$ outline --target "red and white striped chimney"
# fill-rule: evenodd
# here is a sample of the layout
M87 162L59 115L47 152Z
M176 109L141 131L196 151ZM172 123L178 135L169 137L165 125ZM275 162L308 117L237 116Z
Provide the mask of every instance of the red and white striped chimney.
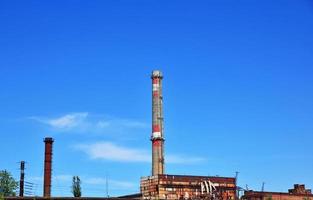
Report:
M164 136L163 132L164 128L163 127L163 107L162 86L162 82L163 76L161 72L157 70L156 70L152 72L152 77L151 75L152 81L152 133L151 137L152 145L152 175L154 176L160 174L164 174L165 169L164 168Z

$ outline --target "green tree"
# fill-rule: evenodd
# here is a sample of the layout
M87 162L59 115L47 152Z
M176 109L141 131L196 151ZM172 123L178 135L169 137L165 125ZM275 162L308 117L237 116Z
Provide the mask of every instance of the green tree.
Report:
M81 182L79 177L77 176L73 176L72 183L72 192L75 198L76 197L81 197L81 185L80 187Z
M0 196L14 196L16 195L15 190L16 190L18 186L18 181L17 183L9 172L5 170L1 170L0 173Z

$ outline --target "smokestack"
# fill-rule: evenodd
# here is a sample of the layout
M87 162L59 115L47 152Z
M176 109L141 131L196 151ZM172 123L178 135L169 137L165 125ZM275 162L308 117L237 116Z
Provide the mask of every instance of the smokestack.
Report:
M152 144L152 176L154 176L160 174L164 174L164 150L163 117L163 107L162 86L162 82L163 76L161 72L156 70L152 72L152 77L151 75L152 81L152 134L151 138Z
M24 175L25 165L25 161L21 161L20 164L20 179L19 192L19 196L22 197L24 196Z
M52 145L54 141L52 138L48 137L47 136L44 140L45 144L45 150L44 167L44 178L43 195L45 197L50 197L51 195L51 183L52 165Z

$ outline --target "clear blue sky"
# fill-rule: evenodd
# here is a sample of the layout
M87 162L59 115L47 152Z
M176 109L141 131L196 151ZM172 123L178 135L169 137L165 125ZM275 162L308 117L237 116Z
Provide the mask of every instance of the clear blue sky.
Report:
M244 0L172 1L150 0L64 1L0 1L0 133L1 137L0 154L0 169L7 169L18 179L18 161L26 160L26 180L35 183L34 194L42 196L43 154L43 137L52 136L55 140L54 150L52 194L56 196L70 195L71 175L78 175L82 178L84 196L104 196L106 176L109 183L109 195L115 195L139 192L139 177L150 175L151 89L150 73L155 68L164 72L164 101L167 174L182 174L232 176L239 170L239 185L259 190L264 180L266 191L286 191L295 183L304 183L313 190L313 2L309 0Z

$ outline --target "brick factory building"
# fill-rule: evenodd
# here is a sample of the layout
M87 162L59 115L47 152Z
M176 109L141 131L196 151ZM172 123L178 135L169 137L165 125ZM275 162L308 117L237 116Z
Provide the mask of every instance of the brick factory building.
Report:
M211 199L228 200L236 198L236 182L235 178L222 177L200 176L174 175L158 175L154 176L144 177L141 180L141 193L143 199L168 199L172 200L177 199Z
M293 189L289 189L288 192L289 193L274 192L270 192L250 191L245 191L244 196L241 198L244 200L313 200L313 195L310 189L305 189L305 185L303 185L295 184Z

